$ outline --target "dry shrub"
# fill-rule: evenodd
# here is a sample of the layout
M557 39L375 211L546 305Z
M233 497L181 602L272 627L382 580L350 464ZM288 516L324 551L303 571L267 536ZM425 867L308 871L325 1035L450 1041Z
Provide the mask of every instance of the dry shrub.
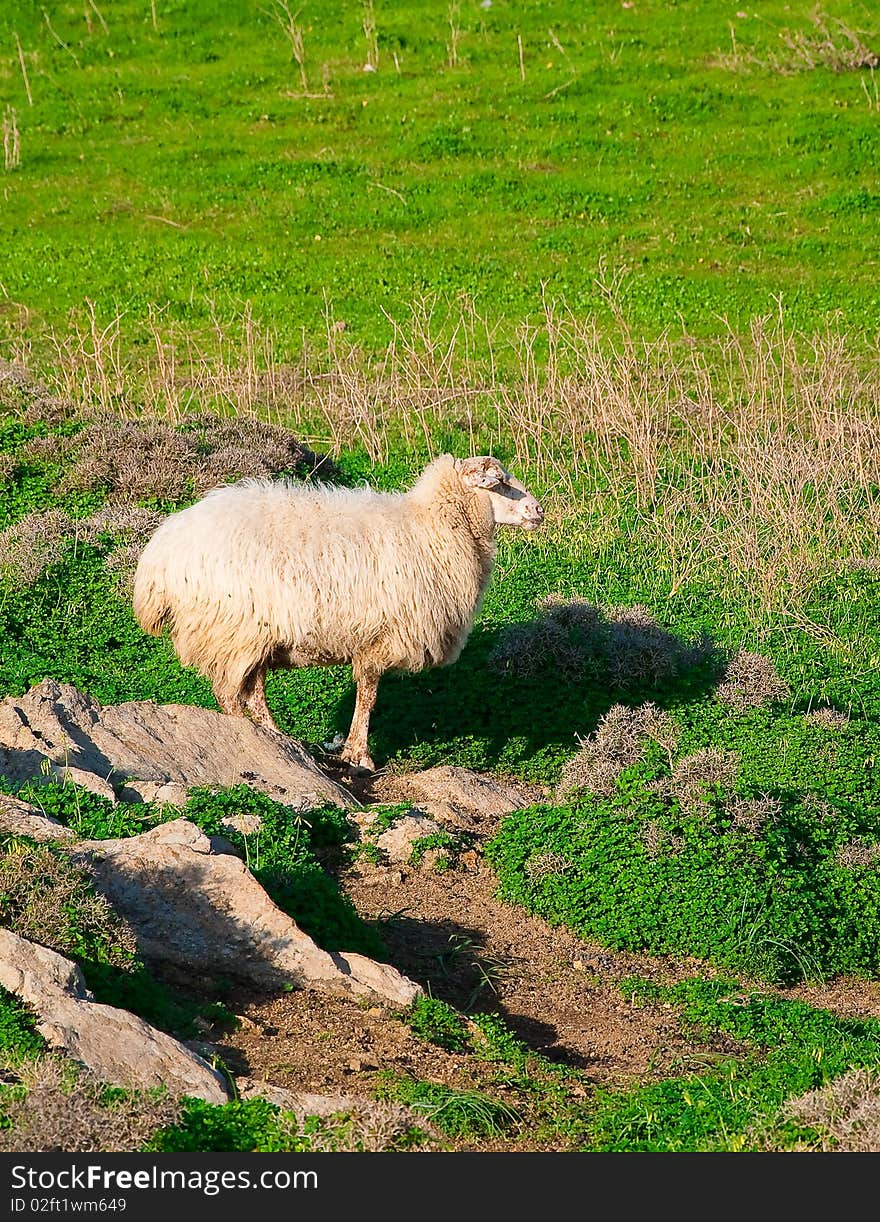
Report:
M104 562L106 569L118 575L120 592L127 593L140 554L147 541L163 519L163 515L153 510L138 506L111 504L99 510L88 519L74 520L62 510L56 509L30 514L0 532L0 577L21 586L30 586L52 565L61 560L66 542L77 539L92 544L103 543L103 536L111 536L110 548Z
M22 586L30 586L51 566L59 562L63 554L65 542L75 533L76 527L69 515L60 509L51 509L46 511L31 514L8 526L0 534L0 579Z
M835 862L840 866L846 869L877 869L880 865L880 844L863 838L856 838L837 848L835 855Z
M762 655L741 650L734 655L724 670L717 694L720 701L735 711L742 712L752 708L766 706L778 701L786 700L791 697L791 690L786 682L779 676L770 660Z
M110 417L92 422L69 439L68 452L73 460L56 487L60 493L105 488L113 502L129 503L152 499L177 502L199 495L220 484L244 477L267 477L283 473L318 474L329 480L337 474L334 465L297 441L286 429L255 419L225 419L214 416L192 418L183 430L161 421L122 420Z
M767 826L782 815L782 806L778 800L765 795L757 798L735 798L728 803L726 809L732 820L732 827L743 834L757 837L761 835Z
M640 831L642 841L649 856L654 860L659 857L663 849L666 838L666 833L658 820L648 820L643 825Z
M157 511L139 506L110 504L96 511L84 524L83 537L89 541L93 541L103 534L109 535L120 542L131 543L145 543L163 520L163 515Z
M549 876L558 876L567 872L571 867L571 863L563 854L549 852L534 855L525 863L524 870L527 877L532 881Z
M47 387L33 379L23 366L0 359L0 414L11 414L22 420L25 424L46 423L50 425L59 423L69 418L74 412L73 405L66 399L56 396Z
M108 1097L105 1085L83 1071L74 1074L69 1064L56 1057L46 1057L9 1067L28 1092L3 1104L11 1127L0 1129L0 1152L132 1152L140 1150L158 1130L177 1122L181 1111L179 1102L166 1093L148 1092Z
M8 482L14 471L16 466L16 460L11 454L5 453L0 453L0 483L4 483Z
M332 480L338 477L338 470L327 456L319 455L299 442L285 428L251 417L220 418L213 415L196 418L190 426L200 438L200 449L205 451L201 464L194 474L194 493L199 494L230 480L247 477L263 478L283 472L306 473L324 480Z
M65 955L81 950L83 939L99 942L106 947L110 960L120 966L127 966L136 947L136 939L131 927L115 913L106 899L93 890L91 878L87 871L73 864L63 853L54 851L47 846L12 840L7 843L0 854L0 924L22 937L36 942Z
M356 1103L347 1114L320 1120L310 1126L309 1137L310 1149L320 1152L382 1152L406 1148L412 1150L410 1135L414 1127L424 1131L430 1127L409 1108L395 1103L363 1100ZM292 1139L302 1132L302 1124L309 1112L303 1111L279 1117L277 1124L280 1136L289 1135Z
M831 730L844 728L849 724L850 718L847 713L829 706L822 706L805 714L805 720L817 726Z
M599 673L600 661L599 655L603 618L599 608L583 599L564 601L557 595L552 595L542 601L538 618L530 623L510 626L503 631L488 659L489 666L501 674L527 679L545 676L550 670L567 682L574 682Z
M624 769L644 759L649 741L657 742L669 752L673 749L678 734L671 716L650 702L633 709L620 704L612 706L599 723L595 732L588 740L580 739L581 748L562 768L558 790L559 796L581 789L587 789L599 796L609 796L614 793L618 777Z
M46 435L32 438L23 445L18 453L20 458L35 464L44 464L49 465L62 463L70 448L70 437L50 433Z
M788 29L782 31L780 37L791 54L792 67L809 70L819 67L829 68L835 72L856 71L880 67L880 56L863 43L858 33L840 20L830 18L827 14L817 11L809 16L816 32L812 35Z
M564 600L555 593L541 602L537 618L529 623L510 626L503 631L488 659L489 666L500 674L529 679L554 674L571 683L602 676L618 689L645 682L659 683L673 678L714 652L709 638L701 637L695 642L686 642L664 629L644 606L612 607L607 612L584 599Z
M741 761L739 753L717 748L703 749L676 761L670 777L653 783L651 787L657 792L676 799L683 813L687 815L704 815L706 810L706 802L710 789L717 787L729 791L735 783Z
M104 561L104 567L116 576L118 593L126 598L131 595L135 570L142 551L152 535L164 519L159 512L139 506L110 504L95 512L84 524L83 535L88 542L98 542L102 536L110 535L112 546Z
M188 493L195 455L194 445L173 427L165 423L116 420L111 418L88 424L69 440L74 459L56 487L60 493L106 488L112 496L130 502L151 498L176 501L185 499Z
M635 683L646 682L657 683L674 678L689 668L714 655L714 648L708 637L702 636L695 642L685 642L662 627L645 607L637 604L631 607L614 607L608 613L606 644L606 662L608 676L615 685L623 687Z
M819 1136L814 1148L825 1151L858 1152L880 1152L880 1075L875 1069L860 1069L851 1070L822 1087L787 1101L782 1108L782 1118L814 1130Z

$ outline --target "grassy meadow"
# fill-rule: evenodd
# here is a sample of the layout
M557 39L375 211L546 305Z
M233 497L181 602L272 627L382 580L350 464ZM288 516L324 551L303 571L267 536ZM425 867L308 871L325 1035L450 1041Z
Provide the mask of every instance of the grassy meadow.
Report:
M361 1L250 4L240 0L12 0L0 11L0 357L0 598L0 696L20 695L49 675L107 703L143 699L215 706L208 682L178 665L169 641L145 638L130 613L129 581L138 550L158 521L220 481L267 473L322 478L399 490L437 453L495 453L546 503L543 531L500 538L497 569L466 651L451 669L383 678L371 733L374 757L392 769L451 763L543 785L546 801L506 820L486 849L504 899L612 949L699 958L708 976L671 989L630 981L624 997L674 1008L688 1028L737 1041L737 1054L630 1091L604 1092L533 1055L487 1012L473 1021L431 997L408 1020L419 1037L490 1065L532 1101L544 1132L573 1150L835 1148L819 1103L848 1074L873 1089L880 1066L880 1028L758 991L742 1002L739 975L766 989L880 975L880 13L869 3L731 5L718 0ZM320 943L382 956L381 932L362 923L326 868L322 851L355 852L328 813L306 835L288 812L247 792L192 795L186 813L211 832L225 811L257 805L265 817L263 885ZM78 901L49 943L90 965L90 987L183 1034L200 1000L169 995L103 918ZM205 1104L146 1118L143 1139L157 1149L309 1149L309 1135L253 1102L216 1116ZM266 692L279 726L319 752L351 719L351 672L339 668L272 674ZM381 1095L447 1117L447 1134L490 1138L518 1123L498 1099L440 1099L428 1084L386 1080ZM26 793L86 836L136 834L162 811L128 821L70 784ZM27 1015L7 996L0 1007L0 1047L12 1058L40 1051ZM20 878L21 854L49 852L8 839L0 875ZM25 932L12 884L0 896L2 923ZM0 1087L0 1110L22 1112L27 1086ZM320 1137L337 1147L356 1140L344 1125Z

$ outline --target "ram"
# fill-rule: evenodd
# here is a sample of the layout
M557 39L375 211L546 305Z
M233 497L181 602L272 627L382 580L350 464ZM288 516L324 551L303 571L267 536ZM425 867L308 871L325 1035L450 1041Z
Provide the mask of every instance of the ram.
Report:
M168 517L152 535L139 560L134 583L134 612L143 630L157 636L167 625L181 664L197 668L211 680L220 709L278 731L265 700L265 674L272 669L351 663L357 688L354 715L341 757L355 769L374 770L368 746L369 723L381 675L388 670L413 671L454 662L463 648L489 580L494 558L496 528L503 525L536 528L545 516L537 500L491 456L457 459L445 454L432 462L408 491L399 494L249 479L213 491L194 505Z

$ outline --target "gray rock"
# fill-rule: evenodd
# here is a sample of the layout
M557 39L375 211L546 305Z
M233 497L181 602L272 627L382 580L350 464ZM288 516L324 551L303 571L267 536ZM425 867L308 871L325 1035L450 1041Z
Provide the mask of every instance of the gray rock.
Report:
M86 987L79 968L71 961L53 951L22 938L8 930L0 929L0 984L34 1011L38 1030L52 1048L59 1049L91 1071L101 1081L128 1088L147 1089L163 1086L173 1095L191 1095L216 1103L226 1102L228 1093L223 1077L181 1043L126 1011L95 1002Z
M171 964L189 971L224 975L267 988L288 984L338 994L381 998L401 1007L410 1004L422 989L391 967L357 954L323 951L294 922L273 903L239 857L215 850L211 842L191 821L181 818L129 839L83 842L70 855L91 868L97 887L134 928L141 952L148 961Z
M236 1078L236 1088L238 1096L242 1099L262 1098L286 1111L292 1111L301 1117L310 1116L326 1117L341 1113L351 1112L362 1103L369 1102L345 1095L323 1095L299 1092L265 1082L261 1082L249 1077Z
M159 705L149 701L102 706L73 687L47 679L21 697L9 697L0 704L0 774L15 782L44 777L47 759L59 776L81 781L90 776L90 786L110 797L125 787L140 792L141 783L155 783L157 796L170 784L176 787L164 800L174 801L187 786L228 786L245 782L286 804L301 806L329 802L346 809L357 805L348 793L324 775L299 742L240 719L195 706Z
M376 843L392 864L406 864L410 862L414 846L423 838L440 833L442 829L436 821L422 812L415 810L399 817L389 829L376 838Z
M0 832L7 834L26 837L39 842L70 840L75 839L75 833L52 817L44 815L32 805L6 794L0 794Z
M510 812L523 808L540 797L537 786L533 797L526 786L516 787L461 767L440 766L422 771L389 776L378 783L376 797L383 802L411 801L441 823L468 830L480 830L481 824L492 823Z

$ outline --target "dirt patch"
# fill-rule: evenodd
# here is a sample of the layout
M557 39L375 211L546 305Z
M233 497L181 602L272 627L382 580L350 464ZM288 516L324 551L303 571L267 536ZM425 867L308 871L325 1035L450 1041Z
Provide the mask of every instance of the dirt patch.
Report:
M378 923L392 963L431 994L466 1012L495 1011L503 1016L518 1036L543 1057L581 1072L567 1083L568 1105L576 1109L589 1084L624 1089L678 1074L703 1070L720 1056L743 1052L735 1042L719 1036L711 1045L687 1039L671 1006L636 1003L621 992L620 982L633 975L669 984L697 975L718 975L701 960L614 952L498 900L496 875L484 864L479 844L464 853L456 868L441 872L358 862L343 872L340 882L363 918ZM445 1148L491 1150L562 1150L571 1148L575 1138L557 1135L544 1138L527 1099L499 1078L497 1067L469 1055L447 1052L414 1036L396 1010L304 992L292 992L270 998L241 994L230 1002L243 1023L216 1046L231 1071L301 1092L374 1096L383 1070L463 1090L481 1090L520 1109L524 1123L507 1136L478 1141L441 1140ZM777 992L850 1017L880 1014L880 983L847 980L820 987L802 986ZM362 801L374 796L373 785L362 785ZM743 981L743 986L767 990L766 983ZM483 836L490 837L496 828L484 827Z

